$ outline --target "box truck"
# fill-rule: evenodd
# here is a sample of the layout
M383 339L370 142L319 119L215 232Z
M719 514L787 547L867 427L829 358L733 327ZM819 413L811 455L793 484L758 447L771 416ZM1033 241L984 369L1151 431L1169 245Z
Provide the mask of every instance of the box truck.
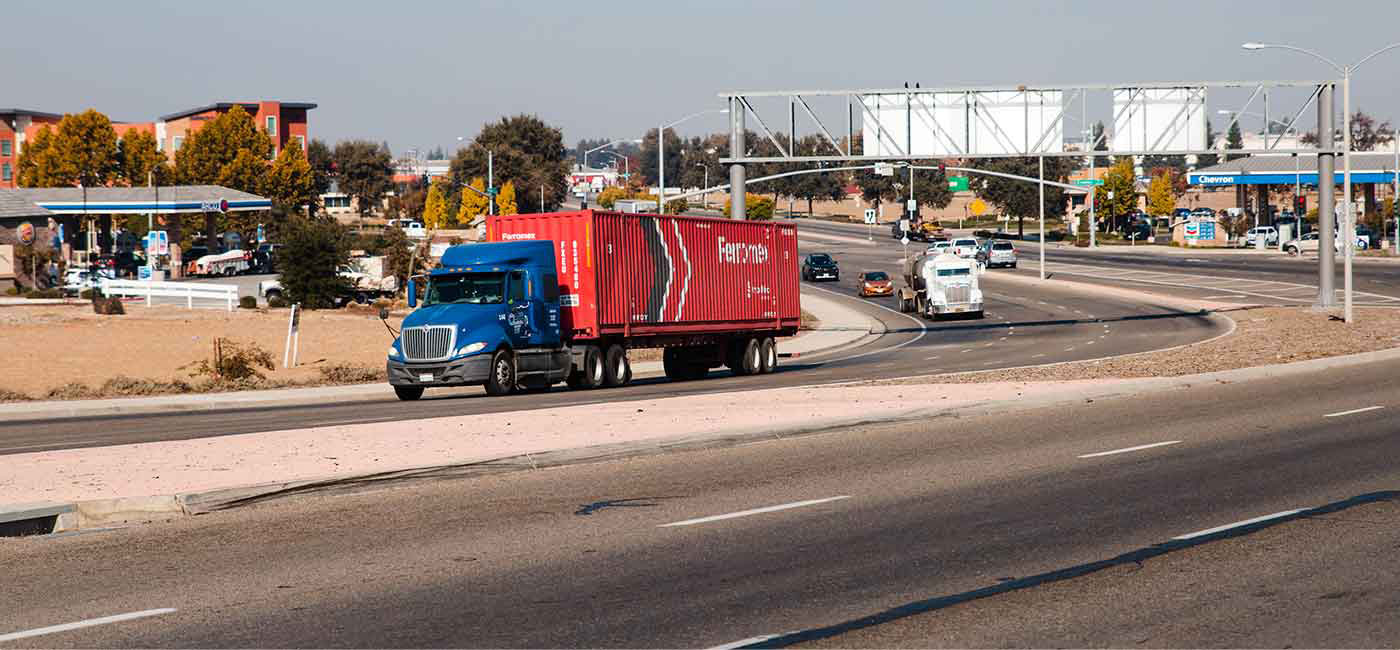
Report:
M796 334L800 319L796 229L788 224L586 210L570 212L489 217L486 242L448 247L437 269L409 281L410 312L388 353L387 377L400 400L418 399L428 387L482 385L491 395L546 388L562 381L574 389L623 386L633 379L628 350L661 347L664 375L673 380L699 379L723 365L740 375L772 373L778 364L775 338Z

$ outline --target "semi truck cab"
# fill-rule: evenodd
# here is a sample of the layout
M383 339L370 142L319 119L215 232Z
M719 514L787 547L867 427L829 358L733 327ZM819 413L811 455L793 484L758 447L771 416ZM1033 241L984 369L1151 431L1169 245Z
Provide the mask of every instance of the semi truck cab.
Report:
M548 385L563 380L570 368L570 350L562 344L558 278L551 241L527 241L450 247L444 254L440 268L409 280L409 306L417 308L405 318L402 330L388 352L387 367L389 381L401 399L416 399L429 386L486 385L489 393L508 393L518 385ZM421 306L417 298L420 283L425 284Z

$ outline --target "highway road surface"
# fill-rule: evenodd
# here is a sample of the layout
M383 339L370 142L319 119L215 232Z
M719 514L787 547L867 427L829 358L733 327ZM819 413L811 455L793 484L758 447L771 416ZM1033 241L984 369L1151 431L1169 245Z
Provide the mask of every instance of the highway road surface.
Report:
M985 319L928 321L898 312L892 298L862 299L855 296L856 278L861 270L883 270L898 278L902 259L901 247L886 238L871 243L856 237L818 233L824 238L800 236L800 250L829 252L839 260L842 270L840 283L804 284L805 290L841 300L881 323L885 333L855 348L784 360L777 374L757 377L735 377L717 369L704 381L672 383L662 379L642 380L627 388L576 392L559 387L547 393L488 399L480 388L430 390L421 402L398 402L386 384L383 399L289 407L35 421L0 422L0 454L190 438L327 425L457 415L657 397L987 369L1093 358L1169 347L1207 339L1226 331L1222 317L1208 317L1146 302L1053 289L1038 289L997 279L1011 270L990 270L982 279L987 298Z
M1034 410L864 428L727 449L701 451L341 496L316 496L167 523L77 534L0 540L0 645L7 647L714 647L737 642L837 646L1394 646L1399 644L1396 491L1400 486L1400 374L1391 362L1282 378L1199 386L1161 396L1128 396Z

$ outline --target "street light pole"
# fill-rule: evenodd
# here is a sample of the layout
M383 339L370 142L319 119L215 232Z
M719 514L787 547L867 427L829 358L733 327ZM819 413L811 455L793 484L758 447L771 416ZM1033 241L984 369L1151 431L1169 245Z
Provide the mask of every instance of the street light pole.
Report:
M1350 79L1353 72L1361 65L1378 55L1400 46L1400 42L1378 49L1350 66L1342 66L1321 55L1306 49L1288 45L1250 42L1242 45L1245 50L1257 50L1269 48L1285 49L1309 55L1329 65L1342 75L1343 94L1344 162L1343 194L1344 204L1342 212L1343 217L1344 255L1344 322L1353 323L1352 267L1355 239L1353 204L1351 193L1351 153L1352 144L1350 98ZM1329 131L1333 127L1330 123L1325 126ZM1320 210L1319 219L1323 218ZM1333 185L1330 178L1329 187Z
M1045 262L1045 250L1046 246L1045 235L1045 211L1044 156L1039 156L1039 227L1040 231L1039 240L1039 271L1041 280L1046 279Z
M729 108L724 109L711 109L697 112L669 123L661 125L658 129L658 176L660 184L658 191L658 211L664 214L666 201L665 192L664 131L690 119L704 115L715 113L720 114L729 114Z

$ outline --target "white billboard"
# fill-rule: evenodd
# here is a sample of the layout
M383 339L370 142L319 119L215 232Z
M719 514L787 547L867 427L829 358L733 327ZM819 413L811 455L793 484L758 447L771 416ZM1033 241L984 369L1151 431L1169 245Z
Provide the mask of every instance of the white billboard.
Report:
M1118 88L1113 91L1114 117L1112 151L1149 151L1202 150L1210 146L1205 142L1206 120L1206 91L1204 87L1181 87L1177 88Z
M864 110L862 114L863 155L927 157L992 155L1002 154L1023 155L1064 150L1062 91L1015 90L1011 91L951 92L869 95L863 97Z

